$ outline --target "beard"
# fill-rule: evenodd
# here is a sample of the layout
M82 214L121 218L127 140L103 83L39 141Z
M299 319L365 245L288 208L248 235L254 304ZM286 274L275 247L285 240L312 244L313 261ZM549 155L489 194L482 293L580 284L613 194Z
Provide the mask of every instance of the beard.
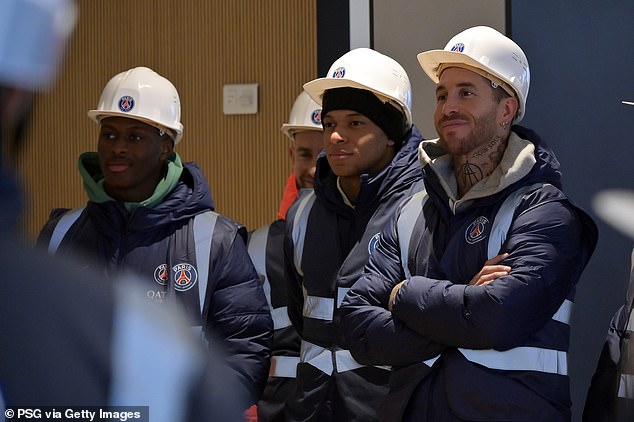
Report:
M446 152L452 156L465 155L473 151L482 145L486 144L496 136L497 129L496 120L496 111L494 107L487 113L475 119L474 122L473 130L467 134L461 137L453 133L447 137L442 136L439 127L440 123L457 119L465 121L470 121L469 116L459 113L449 116L445 116L436 123L436 129L439 134L439 143Z

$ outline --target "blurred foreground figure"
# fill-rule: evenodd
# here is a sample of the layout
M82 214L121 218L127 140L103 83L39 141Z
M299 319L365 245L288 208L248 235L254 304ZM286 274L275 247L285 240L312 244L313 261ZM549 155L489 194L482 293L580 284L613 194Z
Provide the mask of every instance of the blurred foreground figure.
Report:
M21 204L19 188L9 176L2 174L0 178L0 265L15 274L0 279L0 409L24 406L67 406L148 406L152 421L240 421L243 403L234 403L235 381L223 367L222 358L204 352L185 327L181 313L177 309L158 306L147 301L135 291L136 280L127 276L125 292L115 284L103 283L82 269L80 277L77 263L55 259L27 248L15 231ZM59 0L3 0L0 5L0 132L3 136L1 150L10 143L18 144L29 112L32 93L47 88L54 80L69 36L74 28L77 13L73 2Z
M625 302L616 312L611 320L604 346L600 356L588 391L583 414L583 421L592 422L622 422L634 420L634 269L634 249L632 253L630 278ZM634 239L634 192L616 189L599 192L593 200L593 207L600 217L618 230Z

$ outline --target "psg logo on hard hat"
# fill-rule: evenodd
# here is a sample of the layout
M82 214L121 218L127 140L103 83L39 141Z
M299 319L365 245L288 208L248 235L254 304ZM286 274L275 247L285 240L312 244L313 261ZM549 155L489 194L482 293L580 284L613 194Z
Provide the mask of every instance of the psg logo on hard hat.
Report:
M316 125L321 126L322 121L321 120L321 109L315 109L311 114L311 121Z
M120 98L118 106L119 108L122 112L128 112L132 110L134 108L135 102L134 98L130 96L124 96Z
M344 67L339 67L333 71L332 77L335 78L343 78L345 74L346 71Z
M450 51L454 52L458 52L461 53L464 51L465 45L462 43L457 43L452 47Z

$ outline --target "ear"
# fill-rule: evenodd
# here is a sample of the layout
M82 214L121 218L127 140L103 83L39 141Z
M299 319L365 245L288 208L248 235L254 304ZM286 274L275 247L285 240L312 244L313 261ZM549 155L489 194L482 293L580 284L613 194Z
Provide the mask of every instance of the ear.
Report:
M161 158L162 160L166 160L170 153L171 154L174 150L174 141L169 135L165 134L161 139Z
M517 98L513 97L507 97L500 101L500 113L501 122L512 122L516 116L519 105Z

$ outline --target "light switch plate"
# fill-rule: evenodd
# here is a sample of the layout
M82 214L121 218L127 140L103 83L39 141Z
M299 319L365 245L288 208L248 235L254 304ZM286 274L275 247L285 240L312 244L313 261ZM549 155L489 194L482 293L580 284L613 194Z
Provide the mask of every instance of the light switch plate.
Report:
M258 83L252 84L225 84L223 87L223 111L225 115L238 114L256 114L258 110Z

